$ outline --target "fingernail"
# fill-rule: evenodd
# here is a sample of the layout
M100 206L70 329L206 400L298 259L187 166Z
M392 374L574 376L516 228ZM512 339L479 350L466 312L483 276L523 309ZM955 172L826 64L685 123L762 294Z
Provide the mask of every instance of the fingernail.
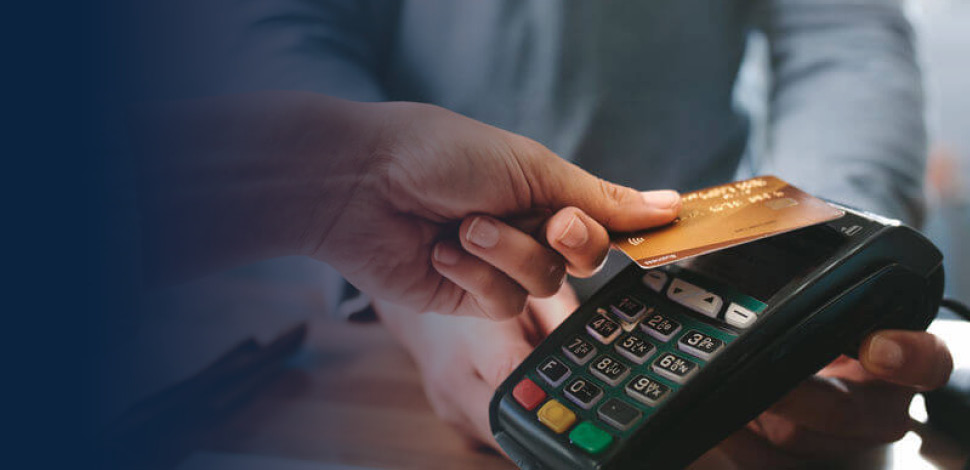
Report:
M880 368L893 370L899 368L903 365L904 357L903 351L900 345L896 342L882 336L876 336L871 342L869 348L869 355L870 361Z
M439 243L434 247L433 254L434 260L441 264L450 266L456 264L460 258L460 254L457 249L444 243Z
M673 208L679 205L681 201L681 198L678 192L670 190L661 190L657 191L650 191L642 192L641 194L645 202L649 205L662 209L668 209Z
M573 215L568 223L566 227L557 239L558 242L569 248L578 248L586 243L589 235L588 230L584 223L580 220L578 216Z
M483 217L477 217L471 223L466 234L466 239L473 244L483 248L491 248L497 245L499 238L499 230L494 223Z

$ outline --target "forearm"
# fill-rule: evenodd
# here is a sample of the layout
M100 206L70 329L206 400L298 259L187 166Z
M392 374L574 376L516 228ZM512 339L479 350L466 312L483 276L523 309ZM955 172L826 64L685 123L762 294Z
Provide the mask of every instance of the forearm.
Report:
M149 282L166 282L263 258L312 252L329 231L367 165L375 137L373 117L365 117L361 105L307 93L262 93L140 106L132 115L132 145L139 160L139 200L143 239L144 272Z

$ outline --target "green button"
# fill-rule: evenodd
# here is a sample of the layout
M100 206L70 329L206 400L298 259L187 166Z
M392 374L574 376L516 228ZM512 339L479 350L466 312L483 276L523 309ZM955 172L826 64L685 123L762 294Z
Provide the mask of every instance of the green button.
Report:
M613 439L611 435L598 427L589 422L583 422L577 426L570 432L569 437L572 443L590 454L597 454L603 451L609 446Z

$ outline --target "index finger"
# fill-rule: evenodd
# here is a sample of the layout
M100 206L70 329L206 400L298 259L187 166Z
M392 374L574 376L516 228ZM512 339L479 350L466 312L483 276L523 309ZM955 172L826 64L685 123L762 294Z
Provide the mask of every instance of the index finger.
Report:
M870 334L860 346L859 359L865 369L882 380L900 385L908 386L923 390L935 389L946 383L953 368L953 359L948 349L943 341L931 333L900 330L883 330Z

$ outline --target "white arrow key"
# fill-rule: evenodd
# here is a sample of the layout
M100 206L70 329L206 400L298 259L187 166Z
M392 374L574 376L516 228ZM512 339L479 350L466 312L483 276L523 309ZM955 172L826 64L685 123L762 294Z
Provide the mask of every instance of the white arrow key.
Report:
M715 319L723 304L723 300L718 296L699 287L682 280L675 278L671 283L668 293L668 297L672 300L693 310Z
M656 270L652 270L645 273L642 279L643 283L655 291L660 292L663 288L667 280L667 274L662 271Z

